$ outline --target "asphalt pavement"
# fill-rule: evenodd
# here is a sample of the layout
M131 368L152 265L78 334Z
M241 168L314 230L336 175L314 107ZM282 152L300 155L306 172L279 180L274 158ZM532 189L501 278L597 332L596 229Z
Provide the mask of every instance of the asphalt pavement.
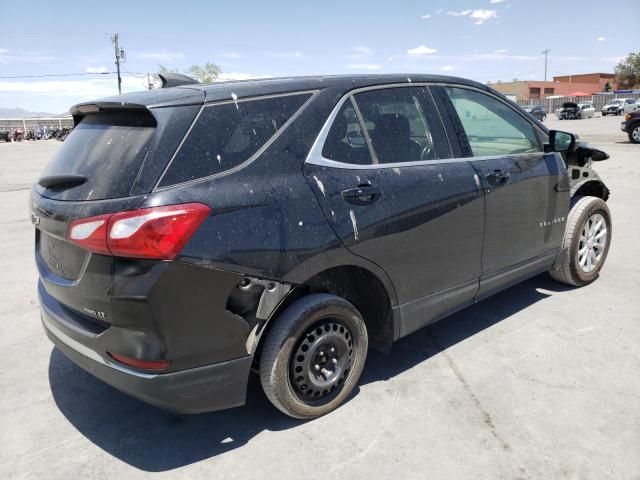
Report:
M612 155L595 167L611 190L609 204L613 217L613 239L606 264L598 281L584 288L569 288L541 275L397 342L389 356L371 352L360 385L351 399L336 412L306 423L287 418L270 405L255 378L251 382L246 407L195 416L177 416L136 401L89 376L53 347L42 330L36 298L36 270L33 259L33 233L27 205L29 187L61 145L57 140L0 145L0 479L121 479L156 478L399 479L541 479L640 479L640 469L640 150L619 129L620 116L559 122L550 116L546 122L550 127L575 132Z

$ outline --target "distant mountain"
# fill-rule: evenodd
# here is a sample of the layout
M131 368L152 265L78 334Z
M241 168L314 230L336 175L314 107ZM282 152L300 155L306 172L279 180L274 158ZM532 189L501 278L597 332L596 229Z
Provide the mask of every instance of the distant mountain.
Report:
M70 115L66 112L58 114L55 114L43 112L33 112L25 110L21 108L0 108L0 118L22 118L45 117L62 117Z

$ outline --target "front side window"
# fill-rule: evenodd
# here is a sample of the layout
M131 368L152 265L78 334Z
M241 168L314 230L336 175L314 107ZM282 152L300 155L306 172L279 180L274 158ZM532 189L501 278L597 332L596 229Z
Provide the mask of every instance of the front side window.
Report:
M432 133L438 122L437 115L431 108L425 111L420 93L424 88L397 88L381 89L363 92L355 95L355 101L360 111L377 160L381 164L430 160L448 157L447 153L439 155L434 145L434 137Z
M474 156L491 156L537 152L541 151L539 143L533 125L507 105L488 95L474 90L454 87L445 88L464 129Z
M259 99L243 100L222 104L215 104L204 107L194 126L163 177L159 186L168 186L217 174L239 165L252 157L302 106L310 97L311 93L305 93Z
M353 105L348 99L341 108L334 120L323 147L321 155L325 158L345 163L356 164L371 164L372 162L368 146L359 122Z

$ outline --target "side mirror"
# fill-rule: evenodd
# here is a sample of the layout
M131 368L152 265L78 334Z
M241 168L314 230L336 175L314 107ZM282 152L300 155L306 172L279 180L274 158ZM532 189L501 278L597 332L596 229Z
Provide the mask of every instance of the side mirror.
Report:
M562 153L567 152L573 150L576 142L576 138L573 134L566 132L553 130L549 130L549 151Z

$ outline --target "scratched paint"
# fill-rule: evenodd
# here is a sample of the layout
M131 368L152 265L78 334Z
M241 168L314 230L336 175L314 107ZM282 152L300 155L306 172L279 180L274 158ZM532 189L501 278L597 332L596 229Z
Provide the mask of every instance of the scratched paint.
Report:
M352 223L354 235L354 239L358 241L359 236L358 232L356 216L353 210L350 210L349 214Z
M324 196L326 196L326 193L325 188L322 181L317 178L318 177L314 175L313 177L317 184L319 188L323 195Z

